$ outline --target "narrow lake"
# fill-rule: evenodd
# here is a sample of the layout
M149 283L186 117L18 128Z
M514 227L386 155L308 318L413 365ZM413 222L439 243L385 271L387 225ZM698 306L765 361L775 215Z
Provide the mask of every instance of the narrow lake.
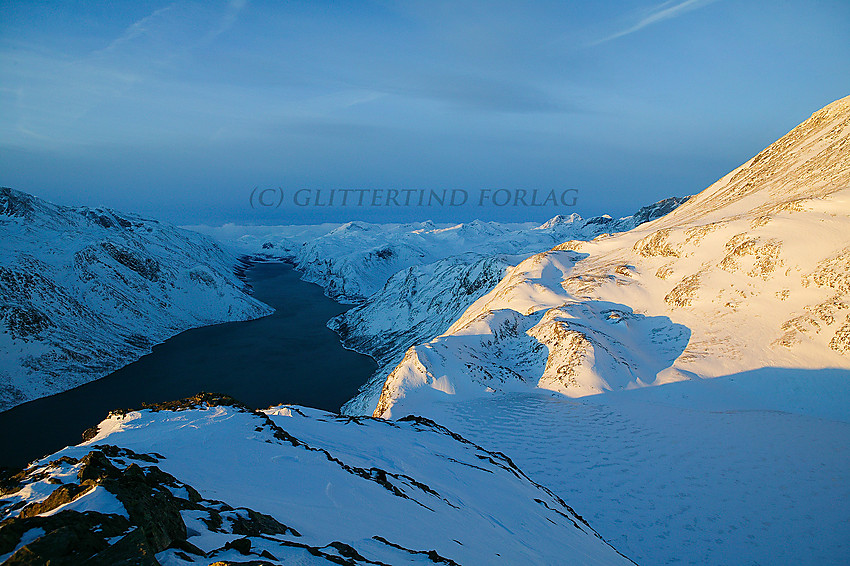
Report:
M140 408L143 403L179 399L204 391L228 394L254 408L264 408L283 402L336 411L365 383L377 367L373 359L343 348L336 334L324 326L329 319L349 308L325 297L321 287L300 280L300 274L287 264L259 263L246 270L247 280L253 288L253 296L277 309L271 316L251 321L226 323L186 331L153 348L153 352L103 378L62 393L32 401L0 413L0 466L21 466L32 460L81 441L81 432L104 419L109 411L119 408Z

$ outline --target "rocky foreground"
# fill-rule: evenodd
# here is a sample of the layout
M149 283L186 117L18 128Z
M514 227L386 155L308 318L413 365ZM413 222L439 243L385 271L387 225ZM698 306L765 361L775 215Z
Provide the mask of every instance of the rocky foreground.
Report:
M396 422L342 417L293 405L256 412L226 397L204 394L193 398L110 416L79 446L66 448L3 480L0 502L0 562L11 565L30 564L270 564L629 564L559 497L530 479L503 454L487 451L427 419L411 418Z

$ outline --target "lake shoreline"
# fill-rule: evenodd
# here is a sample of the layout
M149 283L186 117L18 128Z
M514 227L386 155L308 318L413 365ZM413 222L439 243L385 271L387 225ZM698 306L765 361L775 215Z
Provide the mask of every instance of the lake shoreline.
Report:
M67 445L80 443L83 431L101 422L110 411L142 408L142 403L156 403L188 397L206 391L228 395L253 408L259 409L281 404L298 404L335 412L367 382L378 366L372 358L344 347L338 335L327 327L327 320L351 307L336 302L326 296L321 286L303 280L291 262L248 256L240 258L234 270L246 286L245 291L276 310L273 314L258 319L214 324L186 330L153 347L150 353L104 377L57 394L30 401L0 413L0 467L17 468Z

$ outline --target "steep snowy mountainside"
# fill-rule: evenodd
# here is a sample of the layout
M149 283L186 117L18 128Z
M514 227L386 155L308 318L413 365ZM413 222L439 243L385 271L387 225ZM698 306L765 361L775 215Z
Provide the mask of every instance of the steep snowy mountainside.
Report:
M339 334L346 347L371 356L378 364L378 368L366 384L361 387L358 395L343 406L343 414L357 415L370 414L376 403L384 383L391 370L399 363L410 346L428 341L444 332L451 323L472 303L495 286L502 278L506 269L522 260L525 256L483 255L469 253L450 257L422 266L412 266L393 275L379 292L372 295L364 302L329 321L328 326Z
M0 191L0 285L0 352L0 411L25 401L62 391L103 376L149 352L152 345L189 328L226 321L252 319L271 313L271 309L247 295L233 271L237 258L209 238L196 233L132 215L100 208L58 206L21 192L3 187Z
M105 564L146 557L149 564L207 564L218 561L271 564L595 564L630 564L562 500L531 480L504 455L487 451L427 419L413 418L399 422L347 418L297 406L280 406L259 413L226 398L204 394L190 399L108 417L84 444L64 449L4 481L0 505L0 560L39 558Z
M687 199L673 197L643 208L634 215L618 219L602 216L584 220L578 214L560 215L541 225L533 223L501 223L476 220L460 224L436 224L430 221L401 224L376 224L354 221L339 225L328 224L312 226L272 226L264 227L227 225L215 228L200 226L187 227L214 237L246 254L291 260L306 280L321 285L329 296L341 302L358 303L380 290L395 273L412 267L430 264L449 257L472 253L490 256L500 254L530 255L569 239L590 239L602 234L627 230L672 210Z
M490 293L478 299L444 334L429 343L412 347L387 379L374 415L385 417L427 413L431 401L533 387L549 388L572 397L701 377L714 377L768 366L794 368L850 367L850 300L850 131L850 97L825 107L761 153L667 215L622 234L599 237L590 242L569 241L519 263Z
M444 254L448 250L470 248L468 252L455 254L425 265L413 265L395 273L384 283L383 287L358 305L329 322L329 326L340 334L346 347L368 354L378 362L379 368L357 396L343 407L345 414L369 414L374 408L386 377L410 346L430 340L445 331L470 304L493 288L509 267L563 237L589 238L612 231L626 229L669 212L686 199L669 198L639 210L635 215L615 220L605 216L584 221L577 215L555 217L543 225L511 232L505 230L505 225L477 222L439 230L438 236L457 238L460 233L466 234L462 242L455 242L452 247L436 246L426 241L426 249L437 248L431 255ZM355 272L345 276L345 281L363 281ZM481 241L471 239L470 233L490 235ZM356 257L360 250L346 258Z
M806 205L850 186L850 140L848 136L848 115L850 111L850 95L826 106L747 162L692 198L667 218L657 223L658 228L695 224L706 225L713 220L730 220L739 215L746 215L756 222L768 222L771 217L782 210L802 212L807 209Z

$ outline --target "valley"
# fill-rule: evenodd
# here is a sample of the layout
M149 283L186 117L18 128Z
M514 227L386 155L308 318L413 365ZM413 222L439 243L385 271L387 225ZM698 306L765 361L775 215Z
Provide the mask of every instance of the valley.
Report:
M103 240L90 259L108 275L110 301L131 287L173 296L165 270L191 294L217 289L233 308L225 312L201 299L179 301L189 319L209 310L233 319L263 314L263 285L274 286L289 300L279 277L302 277L327 309L316 316L269 302L295 322L285 335L310 358L335 358L341 343L374 359L334 397L333 413L319 410L320 400L270 400L276 405L257 412L292 363L291 352L268 355L267 380L234 395L264 394L263 401L240 402L226 395L168 391L185 399L143 406L133 400L88 431L84 439L5 477L0 501L1 559L50 553L80 512L101 525L85 552L92 563L142 552L155 564L236 563L245 556L264 564L528 563L539 564L844 564L850 532L850 364L849 359L850 97L828 105L736 169L693 197L666 199L623 218L559 216L541 225L486 222L277 226L194 227L194 235L165 226L162 233L209 247L215 270L172 248L145 260L146 246L136 240L143 221L108 235L139 244L135 253ZM18 292L7 339L24 351L59 347L50 322L58 312L46 298ZM46 265L68 283L63 296L92 291L89 266L39 260L30 252L16 255L16 266ZM239 380L255 358L241 337L217 344L210 334L204 345L226 353L225 373ZM228 269L243 255L295 265L259 266L251 299ZM34 211L58 210L10 192L9 203L29 203L29 211L7 206L7 228ZM159 524L135 495L141 489L170 510L170 524ZM88 233L93 218L86 209L58 209L59 214ZM339 386L331 364L317 371L330 380L317 386L310 373L297 379L322 392ZM178 349L169 363L187 375L194 364ZM173 330L161 313L170 305L164 300L144 314ZM74 310L63 304L64 335L75 327ZM333 348L306 329L307 318L321 326ZM111 211L98 211L96 218L125 218ZM239 323L260 328L270 317ZM41 392L56 386L46 372ZM148 380L157 371L149 367L138 378ZM5 280L20 291L20 276ZM212 376L223 364L210 358ZM193 330L203 337L218 327Z
M0 413L0 430L17 432L0 436L0 466L20 467L43 455L79 442L84 431L96 425L111 411L192 396L200 391L213 391L229 395L257 409L285 403L295 403L335 412L351 397L374 370L375 364L370 358L343 348L336 336L324 323L347 308L324 296L320 287L302 281L290 265L279 263L258 263L248 268L245 277L254 298L276 309L271 315L249 321L225 323L188 330L154 347L151 353L105 377L64 392L25 403Z

